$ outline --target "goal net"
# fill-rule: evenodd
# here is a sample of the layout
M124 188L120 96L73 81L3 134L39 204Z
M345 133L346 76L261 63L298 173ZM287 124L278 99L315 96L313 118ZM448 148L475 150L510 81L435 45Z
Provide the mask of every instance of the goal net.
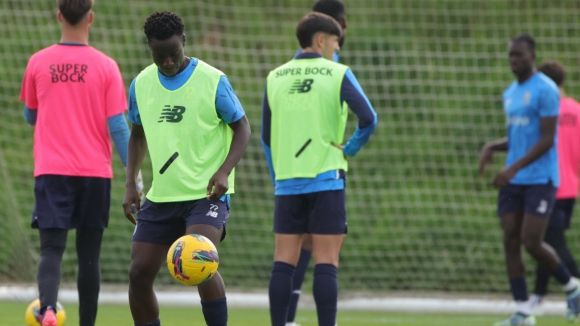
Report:
M478 156L483 143L505 135L501 93L513 79L507 63L507 47L510 37L525 32L536 37L538 60L559 59L568 69L567 92L580 97L578 58L580 34L578 27L580 5L574 1L540 0L513 1L497 0L347 0L348 34L339 59L351 67L379 115L378 129L368 145L350 163L347 191L349 229L342 253L339 277L342 290L380 292L395 290L494 292L507 290L501 233L495 211L496 192L491 186L492 173L504 164L501 154L483 179L477 175ZM140 70L152 63L142 28L144 19L155 10L171 10L183 17L186 28L186 55L198 57L228 74L254 130L249 147L237 170L236 193L233 197L226 241L220 246L221 272L228 285L243 288L266 289L274 250L272 227L273 192L260 142L261 101L267 72L290 59L299 47L293 32L298 21L312 6L314 0L222 0L126 1L100 0L96 2L90 44L118 60L127 87ZM1 282L34 282L38 258L38 233L29 226L34 201L33 190L32 129L23 121L19 91L27 60L34 52L59 40L60 31L55 15L55 1L0 0L0 88L0 264ZM111 215L102 250L102 279L108 283L126 283L133 226L123 217L124 171L115 152ZM71 237L63 262L63 282L75 282L76 255ZM580 251L580 233L575 226L568 233L573 252ZM163 269L158 280L162 284L174 283ZM147 159L142 174L150 185L150 165ZM352 133L357 119L350 117L348 135ZM528 273L533 269L529 258Z

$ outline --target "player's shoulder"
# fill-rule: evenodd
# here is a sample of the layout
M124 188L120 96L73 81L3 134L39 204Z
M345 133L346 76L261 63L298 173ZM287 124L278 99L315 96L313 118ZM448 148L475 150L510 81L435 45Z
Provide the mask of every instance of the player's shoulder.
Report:
M31 55L29 59L29 63L33 63L42 60L50 58L54 56L54 52L58 49L57 44L53 44L53 45L48 46L38 51Z
M196 70L200 67L204 67L205 68L201 71L206 74L210 74L214 75L216 74L221 76L226 74L224 72L204 61L197 58L193 58L190 60L194 60L197 62L191 62L196 64Z
M569 110L577 112L580 112L580 102L579 102L575 99L571 97L565 97L561 99L560 104L561 110L569 109Z
M504 96L508 96L511 93L516 89L518 88L518 84L517 80L513 80L505 89L504 92Z
M546 75L541 72L537 72L534 77L534 82L533 86L538 90L543 91L554 92L559 94L559 90L558 87L554 81Z

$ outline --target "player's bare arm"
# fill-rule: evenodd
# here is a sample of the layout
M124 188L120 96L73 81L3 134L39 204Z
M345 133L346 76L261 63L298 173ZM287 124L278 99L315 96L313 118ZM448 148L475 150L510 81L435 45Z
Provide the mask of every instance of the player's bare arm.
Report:
M242 118L230 124L229 125L233 132L232 141L228 155L222 165L209 181L207 191L208 199L213 200L221 198L228 191L228 177L235 166L241 159L245 151L249 141L251 133L250 123L245 115Z
M140 208L140 199L139 192L137 191L135 182L137 174L142 164L147 148L147 143L143 127L142 125L132 124L131 134L128 142L127 165L126 190L125 197L123 203L124 213L128 220L135 224L137 223L131 211L132 205L135 205L135 212L138 212Z
M535 161L548 151L554 144L554 139L556 131L557 120L557 116L545 117L540 120L541 138L521 159L517 161L511 166L505 168L496 175L493 183L495 187L502 187L508 184L518 171Z
M486 165L491 165L493 160L493 152L498 151L507 151L508 147L508 138L501 138L485 144L480 155L479 170L480 175L483 176Z

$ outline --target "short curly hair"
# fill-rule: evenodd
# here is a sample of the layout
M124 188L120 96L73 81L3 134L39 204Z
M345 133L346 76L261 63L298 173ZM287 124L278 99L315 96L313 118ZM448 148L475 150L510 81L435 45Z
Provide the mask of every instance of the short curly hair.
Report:
M549 60L542 63L538 66L538 70L546 75L554 81L558 85L556 86L562 87L566 78L566 74L564 66L559 62L555 60Z
M145 21L143 28L144 28L144 32L148 40L154 38L158 40L165 40L175 35L184 35L184 25L182 19L177 14L167 11L156 11L149 16Z

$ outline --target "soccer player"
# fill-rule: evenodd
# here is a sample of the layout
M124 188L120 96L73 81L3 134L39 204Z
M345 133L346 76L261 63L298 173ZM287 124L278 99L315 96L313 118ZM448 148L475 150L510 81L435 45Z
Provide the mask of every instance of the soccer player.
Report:
M561 98L559 107L560 111L558 123L558 137L557 148L560 177L560 185L556 193L556 200L545 235L544 241L552 246L574 277L580 277L577 264L567 245L565 230L569 228L574 206L578 192L579 181L578 176L580 165L580 103L566 95L563 87L565 79L565 68L557 61L546 61L538 66L538 70L553 80L559 88ZM533 308L540 305L543 297L547 294L550 273L538 263L536 270L536 279L534 293L530 300Z
M299 259L302 238L305 233L312 234L312 249L315 261L313 291L320 326L334 326L336 322L338 291L337 274L339 254L347 228L346 221L345 185L346 158L355 156L373 133L377 122L376 114L354 75L348 67L332 61L333 55L339 48L339 40L342 35L342 27L331 17L321 13L309 13L298 23L296 34L303 52L294 59L269 73L263 103L262 126L262 141L275 189L274 229L276 246L269 286L269 295L271 322L272 326L282 326L286 324L289 305L293 289L293 275ZM346 144L342 145L348 111L345 107L345 101L358 118L359 122L355 132Z
M76 247L78 262L78 285L80 325L94 325L97 313L97 304L100 287L100 252L103 233L109 219L111 180L112 176L110 133L124 165L126 161L129 130L123 114L127 104L122 76L115 61L89 45L89 29L94 17L92 0L59 0L57 17L62 29L60 42L39 51L30 58L24 76L20 98L25 102L24 115L27 122L34 126L34 151L35 203L31 227L39 229L40 241L40 259L37 278L41 306L39 319L42 326L57 326L55 312L61 274L60 267L69 229L76 229Z
M165 261L168 249L176 239L185 234L200 234L210 239L217 247L226 235L226 224L229 213L229 194L234 193L234 168L241 158L249 141L250 127L244 111L227 78L222 72L202 61L184 54L185 37L183 20L174 13L165 11L152 13L145 21L144 30L154 63L142 71L133 81L130 87L129 104L129 116L132 126L129 142L126 193L123 205L126 217L136 225L131 252L131 263L129 273L129 302L135 325L160 326L159 308L153 288L154 279ZM218 271L209 281L198 286L205 322L210 326L226 326L228 321L225 285ZM153 168L153 184L141 209L133 180L148 148ZM132 204L136 207L138 221L131 213Z
M507 137L486 144L483 148L479 165L480 174L484 173L485 164L491 163L494 151L507 151L507 164L494 178L493 185L499 189L498 204L498 213L503 231L505 256L511 292L517 305L517 311L509 318L495 324L496 326L511 325L535 325L535 318L531 313L525 276L521 245L562 284L567 297L568 304L575 317L580 311L580 291L577 280L571 276L569 271L551 247L543 241L544 235L555 200L556 189L559 185L559 178L556 148L556 126L558 118L559 98L558 88L550 78L535 69L535 41L530 35L520 35L513 38L509 46L509 63L516 80L503 93L503 103L507 118Z
M311 259L312 251L312 238L310 234L305 233L302 239L302 247L299 260L295 272L293 282L293 290L289 308L286 326L301 326L295 323L296 312L299 299L301 292L301 287L304 280L307 269ZM339 40L339 48L342 48L345 40L347 26L345 6L341 0L318 0L313 6L312 10L315 12L320 12L330 16L338 22L342 30L342 34ZM338 51L335 51L333 55L333 61L338 62L339 58ZM296 56L301 54L303 50L301 49L297 51Z

